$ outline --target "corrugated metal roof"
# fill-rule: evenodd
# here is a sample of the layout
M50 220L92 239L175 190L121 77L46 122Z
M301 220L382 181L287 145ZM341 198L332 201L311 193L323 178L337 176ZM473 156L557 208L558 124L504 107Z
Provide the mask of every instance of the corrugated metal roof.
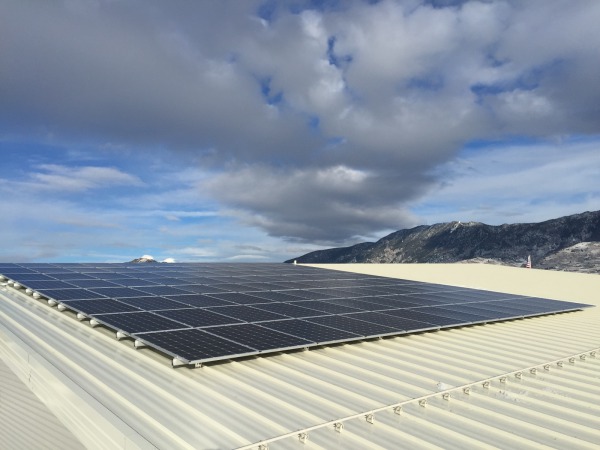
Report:
M171 369L169 360L149 349L134 350L131 341L116 341L113 333L77 322L71 313L61 313L31 298L12 291L4 291L0 309L4 360L21 378L28 377L28 385L88 448L258 448L261 442L271 448L303 448L297 434L307 433L310 448L417 448L518 447L591 448L600 444L600 307L584 311L355 343L210 365L200 369ZM346 265L338 269L599 304L600 280L599 276L473 265ZM402 412L396 415L392 406L401 404ZM334 423L344 423L341 432L334 430ZM373 413L373 424L364 417Z
M77 440L55 416L31 391L24 382L19 379L0 358L0 449L25 449L58 448L66 450L84 449L83 445Z

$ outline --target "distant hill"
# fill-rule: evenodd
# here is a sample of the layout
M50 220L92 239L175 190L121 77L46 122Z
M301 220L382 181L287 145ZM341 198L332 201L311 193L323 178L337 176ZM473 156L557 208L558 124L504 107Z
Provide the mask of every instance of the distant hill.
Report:
M449 222L397 231L375 242L367 242L348 247L327 249L309 253L285 262L296 260L300 263L443 263L466 262L494 263L515 266L521 266L526 262L527 256L531 255L534 267L558 270L567 270L600 273L600 211L595 211L563 217L538 223L518 224L508 224L493 226L477 222Z
M148 255L143 255L142 257L134 259L128 262L129 263L136 263L134 264L141 263L157 263L157 262L152 256Z

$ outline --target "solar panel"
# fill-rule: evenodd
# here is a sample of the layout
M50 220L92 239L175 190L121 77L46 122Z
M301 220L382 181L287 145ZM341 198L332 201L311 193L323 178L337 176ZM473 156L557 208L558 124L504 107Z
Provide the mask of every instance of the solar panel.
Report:
M111 287L119 287L119 285L109 281L91 278L89 279L73 280L69 280L69 284L73 285L80 288L86 288L90 289L94 288Z
M384 312L362 312L360 313L351 314L346 317L348 317L393 328L399 331L418 331L436 328L427 323L425 323L410 319L406 319L395 316L389 315Z
M191 293L183 289L177 288L170 286L158 286L146 286L138 287L137 289L147 294L160 295L181 295Z
M195 284L191 285L187 284L178 286L178 288L186 291L200 294L217 293L222 293L226 292L226 291L213 287L209 285L197 285Z
M262 304L254 305L254 308L262 309L268 311L283 315L292 318L299 318L319 316L326 314L321 311L315 310L296 305L298 303L268 303Z
M79 280L93 279L93 277L85 274L74 272L70 272L72 273L66 273L54 274L55 278L59 278L64 281Z
M294 319L287 319L285 320L261 323L261 326L292 335L318 344L322 344L357 339L362 337L361 335L347 331L341 330L309 322L304 320Z
M181 285L188 284L188 281L182 280L175 278L170 278L157 277L153 278L149 278L151 279L149 280L162 286L177 286Z
M367 301L363 301L363 299L369 299L362 297L357 299L356 298L344 299L334 299L327 302L328 303L354 308L358 310L371 311L378 311L388 309L389 307Z
M72 289L38 289L39 292L45 296L59 301L64 300L75 300L96 299L106 297L102 295L85 289L74 288Z
M140 333L142 332L171 330L189 328L189 326L182 323L174 321L150 312L130 312L132 313L114 314L102 314L93 316L95 319L115 329L133 333Z
M23 274L17 274L19 281L24 283L28 281L45 281L43 280L52 281L56 281L56 279L46 275L38 273L27 273ZM1 272L2 268L0 268ZM11 278L10 275L9 278ZM9 275L8 273L7 276Z
M251 292L249 295L263 299L267 301L285 302L290 301L298 301L303 299L296 295L296 291L287 291L283 292L279 291L265 291L263 292Z
M149 311L154 311L172 309L189 308L189 305L168 299L163 297L153 296L148 296L144 297L137 297L117 298L121 302L135 307L138 309Z
M456 319L436 315L427 313L427 308L419 308L415 309L394 309L383 311L386 314L430 324L442 327L453 325L457 323ZM462 322L466 324L471 322Z
M447 308L449 307L436 307L418 308L419 310L427 313L455 319L457 323L474 323L486 321L486 319L484 316L470 313L466 313L452 310Z
M321 317L308 318L306 321L338 329L344 330L366 337L377 336L396 333L398 331L395 328L369 322L354 319L350 316L325 316Z
M137 337L142 339L148 344L156 347L164 351L172 356L181 358L188 361L207 361L223 359L224 355L230 358L246 356L256 353L256 349L225 339L200 329L190 329L186 330L163 332L157 332L149 334L139 334Z
M222 314L242 320L246 322L259 322L271 320L283 319L287 318L286 316L276 313L254 308L247 306L243 306L228 306L209 308L209 310L217 313Z
M224 300L230 302L238 304L251 304L268 303L272 301L270 300L259 297L246 294L242 293L234 292L235 293L208 294L212 297Z
M293 348L304 347L308 345L314 345L314 342L301 338L256 325L250 324L211 328L206 331L229 340L244 344L260 351L268 350L272 351Z
M205 309L193 308L191 309L183 309L160 311L159 314L166 317L180 322L190 326L198 328L219 325L241 323L243 322L229 315L225 315L221 314L217 311L212 311Z
M111 280L113 284L128 287L152 286L160 286L160 284L155 282L143 279L137 278L116 278Z
M430 307L430 303L422 303L414 301L409 301L412 299L407 299L403 296L399 296L381 297L376 296L374 297L361 297L360 301L374 304L376 309L401 308L411 308L425 305Z
M273 283L259 282L254 282L249 281L249 282L244 284L250 289L247 291L262 291L281 290L286 288L283 284L281 285Z
M29 288L36 290L62 289L66 289L78 287L76 285L62 281L54 280L25 280L21 283Z
M139 290L125 287L117 287L113 288L109 287L107 288L94 288L90 290L102 296L115 298L118 297L122 298L131 297L140 297L148 294L144 292Z
M235 283L231 282L233 283L221 283L213 285L213 287L220 289L224 291L233 292L246 292L254 290L256 290L251 287L249 287L245 285Z
M168 296L164 297L188 305L196 307L201 307L222 306L231 305L234 303L213 297L205 295L195 294L185 294L187 295Z
M325 293L320 291L302 290L294 290L292 291L285 291L280 293L297 297L301 299L314 300L321 300L335 298Z
M120 331L157 349L190 364L311 346L420 331L578 310L589 305L427 283L339 272L302 266L278 264L229 264L193 263L144 265L108 264L0 264L0 274L116 331Z
M133 306L111 299L99 299L95 300L83 300L67 301L61 302L71 309L88 314L94 315L96 314L113 313L124 312L139 311L139 309Z
M356 312L360 311L359 309L347 306L334 304L329 302L323 301L315 301L305 300L307 301L296 302L297 305L324 312L327 312L333 314L340 314Z

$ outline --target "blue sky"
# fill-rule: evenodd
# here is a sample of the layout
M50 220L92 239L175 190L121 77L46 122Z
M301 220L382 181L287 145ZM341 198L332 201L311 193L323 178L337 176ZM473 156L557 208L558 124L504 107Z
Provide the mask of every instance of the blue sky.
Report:
M75 0L38 3L0 0L0 193L2 200L0 261L125 261L144 254L184 261L281 261L316 249L377 239L396 229L453 220L485 222L491 224L538 221L600 208L600 59L598 55L600 3L594 0L560 1L355 1L339 2L291 1L206 2Z

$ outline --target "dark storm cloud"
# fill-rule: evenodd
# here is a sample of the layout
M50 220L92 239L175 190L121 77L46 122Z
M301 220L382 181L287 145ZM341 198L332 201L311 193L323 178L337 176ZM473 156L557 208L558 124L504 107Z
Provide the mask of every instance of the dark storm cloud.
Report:
M143 151L152 146L197 155L215 173L202 187L245 221L261 227L274 236L305 240L335 241L414 224L405 206L432 187L431 169L453 158L466 141L520 135L546 138L559 135L599 133L600 123L600 59L598 55L600 3L593 1L483 1L277 2L195 2L76 0L37 2L3 0L0 21L0 130L6 135L51 135L63 140L124 144Z

